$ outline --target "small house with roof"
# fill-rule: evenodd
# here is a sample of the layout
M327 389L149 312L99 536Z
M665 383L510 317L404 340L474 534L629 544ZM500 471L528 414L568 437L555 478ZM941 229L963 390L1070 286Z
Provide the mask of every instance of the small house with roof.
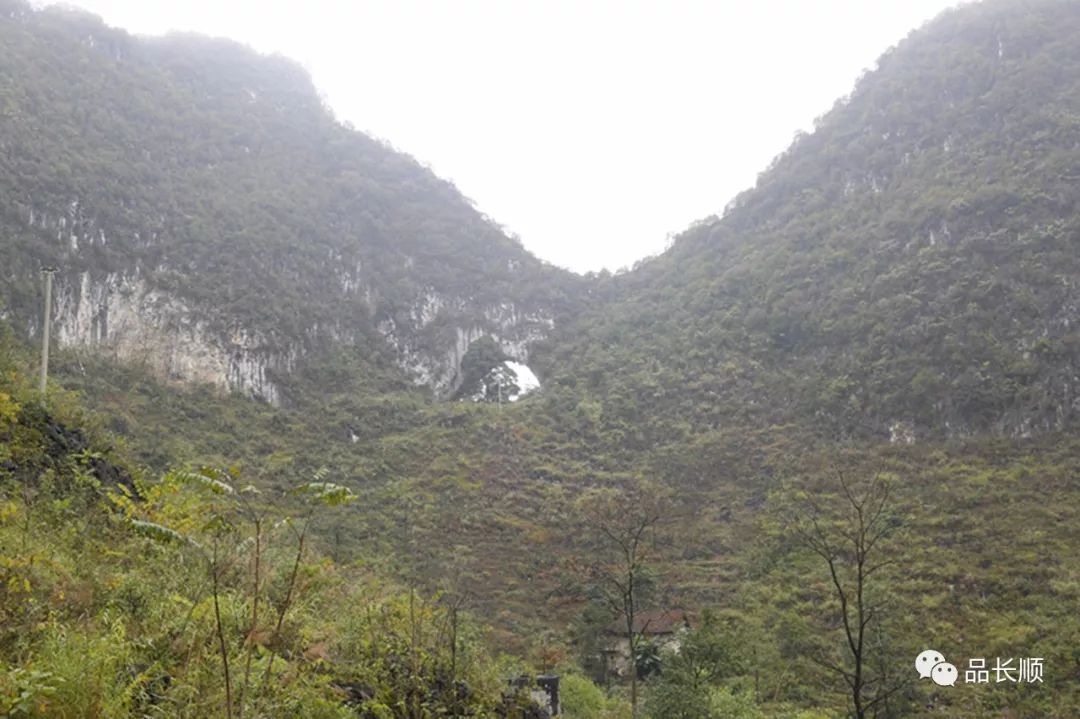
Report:
M661 651L678 652L684 633L697 626L696 618L692 613L682 610L654 610L635 613L632 632L648 641ZM617 677L627 677L632 666L626 620L621 619L609 625L605 633L607 637L607 646L602 652L606 672Z

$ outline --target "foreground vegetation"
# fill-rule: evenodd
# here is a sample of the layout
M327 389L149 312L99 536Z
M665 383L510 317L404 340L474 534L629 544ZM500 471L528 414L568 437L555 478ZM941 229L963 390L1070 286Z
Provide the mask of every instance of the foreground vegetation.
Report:
M351 492L320 477L299 484L289 497L258 492L238 474L205 469L171 471L158 481L129 476L103 436L85 429L69 396L53 395L47 412L19 382L7 377L0 385L0 463L4 467L0 533L2 552L0 714L11 716L72 717L153 716L504 716L510 707L501 699L505 676L522 668L511 663L501 665L484 650L482 630L442 597L423 596L382 580L362 565L338 566L320 554L310 531L329 510L355 499Z

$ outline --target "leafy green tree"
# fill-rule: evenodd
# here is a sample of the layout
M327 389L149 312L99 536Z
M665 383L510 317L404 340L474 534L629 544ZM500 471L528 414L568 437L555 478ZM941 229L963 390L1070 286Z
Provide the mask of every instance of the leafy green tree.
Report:
M560 698L562 715L579 719L624 719L630 715L630 706L624 701L607 696L603 690L588 679L576 673L562 674L560 681Z
M577 650L579 663L589 678L594 682L604 687L609 686L612 668L607 665L606 651L610 649L609 629L618 616L607 602L594 598L587 602L580 613L573 621L570 627L570 636Z
M672 717L679 718L725 716L714 712L717 694L725 679L743 674L746 670L745 641L712 612L705 612L699 627L680 633L678 647L663 654L661 658L661 674L650 695L647 705L647 714L652 717Z
M517 391L516 377L511 370L500 371L501 366L509 357L492 337L484 336L472 343L461 361L461 384L457 394L461 397L478 397L485 401L496 402L501 397L504 401Z

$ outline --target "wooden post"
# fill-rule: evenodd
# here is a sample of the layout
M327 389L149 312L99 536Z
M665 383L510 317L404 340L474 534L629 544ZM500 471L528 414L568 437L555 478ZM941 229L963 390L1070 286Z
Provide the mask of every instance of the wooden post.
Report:
M40 381L39 388L43 402L46 392L48 371L50 338L51 316L52 284L53 275L57 270L53 267L46 267L41 270L45 276L45 298L43 320L43 336Z

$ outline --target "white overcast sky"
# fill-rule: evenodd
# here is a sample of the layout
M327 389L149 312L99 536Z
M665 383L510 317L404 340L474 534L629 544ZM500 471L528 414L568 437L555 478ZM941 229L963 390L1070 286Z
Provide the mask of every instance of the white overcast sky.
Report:
M65 0L102 16L108 23L142 35L182 30L232 38L263 52L283 54L302 63L340 118L414 156L457 187L540 258L579 271L621 267L663 250L668 236L719 210L803 130L853 88L855 78L885 50L957 0L511 0Z

